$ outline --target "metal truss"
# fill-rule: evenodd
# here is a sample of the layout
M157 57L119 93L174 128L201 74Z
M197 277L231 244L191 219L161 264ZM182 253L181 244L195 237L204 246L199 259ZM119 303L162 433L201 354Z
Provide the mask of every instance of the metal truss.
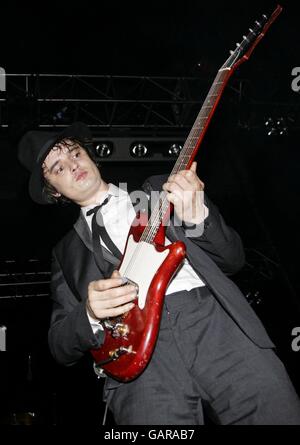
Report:
M94 135L113 135L122 137L131 135L164 136L183 136L191 128L204 100L213 79L196 77L162 77L94 75L46 74L6 74L6 92L0 92L0 127L33 128L53 129L66 126L75 121L82 121L92 128ZM264 94L265 101L260 101L256 86L250 80L233 77L226 89L225 93L230 102L235 106L235 118L238 126L245 129L266 132L265 123L268 119L273 126L267 133L280 134L288 127L300 129L300 107L297 94L293 93L288 102L277 100L280 87L276 80L269 83L273 89Z
M10 259L12 260L0 260L0 303L5 300L34 297L48 297L50 293L50 265L38 259L20 260Z
M17 120L26 121L37 127L46 128L64 127L77 120L84 121L90 128L106 131L115 128L148 131L158 130L175 131L183 132L191 127L205 97L213 79L203 79L196 77L155 77L51 74L7 74L7 91L0 96L0 123L1 127L9 126L10 122ZM240 93L241 87L240 81L235 81L229 86L237 98Z

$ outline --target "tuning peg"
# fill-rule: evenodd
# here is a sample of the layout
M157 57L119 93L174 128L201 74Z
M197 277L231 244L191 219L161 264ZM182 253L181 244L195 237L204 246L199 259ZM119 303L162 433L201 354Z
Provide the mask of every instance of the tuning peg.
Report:
M234 54L234 51L232 50L229 51L231 56L232 55Z
M249 30L252 34L253 32L253 31L250 27Z
M264 13L262 16L264 20L267 20L267 17Z
M261 25L261 23L257 21L255 21L256 25L260 27Z
M236 43L236 46L239 47L240 47L240 43Z

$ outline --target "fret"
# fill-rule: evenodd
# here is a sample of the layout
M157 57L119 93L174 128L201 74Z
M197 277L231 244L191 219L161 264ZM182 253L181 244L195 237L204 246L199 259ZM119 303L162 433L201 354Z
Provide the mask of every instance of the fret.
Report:
M187 154L185 155L181 155L180 158L188 158L191 156Z

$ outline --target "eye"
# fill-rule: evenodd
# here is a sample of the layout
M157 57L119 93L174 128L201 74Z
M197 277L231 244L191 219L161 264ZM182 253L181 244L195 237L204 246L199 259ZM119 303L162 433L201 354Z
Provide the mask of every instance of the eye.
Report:
M75 158L79 158L80 156L80 151L79 151L77 152L76 152L74 156Z
M54 173L58 174L62 173L64 169L63 166L59 166L56 170L56 172Z

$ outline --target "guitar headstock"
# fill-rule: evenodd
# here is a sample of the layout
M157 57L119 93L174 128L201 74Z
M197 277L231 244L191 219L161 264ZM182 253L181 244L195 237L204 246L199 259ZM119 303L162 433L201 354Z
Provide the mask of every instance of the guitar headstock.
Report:
M253 26L249 30L248 34L243 36L243 40L239 43L237 43L235 49L230 51L230 55L222 67L222 69L230 68L235 68L239 65L246 60L248 60L252 52L258 43L264 36L268 29L277 17L282 11L282 8L279 4L269 17L267 15L263 14L261 18L255 22Z

